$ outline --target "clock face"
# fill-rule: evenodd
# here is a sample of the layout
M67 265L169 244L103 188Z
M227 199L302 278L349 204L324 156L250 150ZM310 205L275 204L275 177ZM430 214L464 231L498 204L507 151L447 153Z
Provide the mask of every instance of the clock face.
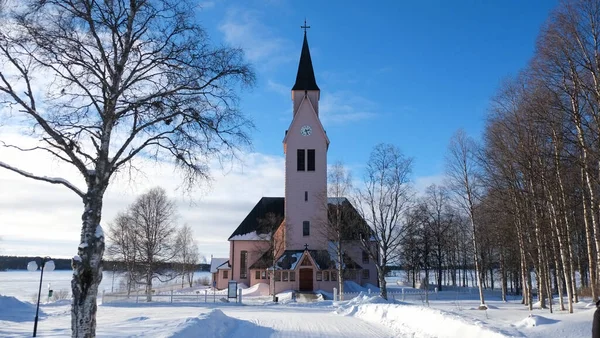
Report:
M312 135L311 134L312 132L312 128L310 126L306 125L304 126L302 126L300 130L301 135L306 136Z

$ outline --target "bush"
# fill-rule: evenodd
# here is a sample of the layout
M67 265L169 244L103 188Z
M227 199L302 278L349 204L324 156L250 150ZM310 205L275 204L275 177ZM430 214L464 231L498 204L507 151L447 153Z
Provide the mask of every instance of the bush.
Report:
M71 296L69 290L63 289L59 290L54 290L51 298L48 298L48 293L43 293L40 299L40 303L49 302L55 302L60 300L69 299ZM34 293L31 297L31 301L33 304L37 304L38 297L38 293Z
M60 290L55 290L53 293L51 300L53 301L57 301L71 298L69 290L63 289Z
M210 284L210 279L208 276L204 276L195 280L194 284L197 286L209 286Z

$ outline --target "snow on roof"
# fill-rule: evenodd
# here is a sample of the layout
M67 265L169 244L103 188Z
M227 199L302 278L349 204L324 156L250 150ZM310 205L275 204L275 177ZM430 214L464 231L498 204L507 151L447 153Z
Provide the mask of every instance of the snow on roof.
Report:
M218 269L219 270L229 269L228 258L212 258L211 262L210 271L212 273L216 273Z
M303 252L296 252L292 254L291 253L290 258L293 259L293 260L291 264L290 270L295 270L297 265L300 261L300 259L303 255ZM283 255L279 260L278 259L277 265L283 261L284 257Z
M236 235L229 238L229 240L265 240L265 241L270 239L270 235L268 234L259 234L255 231L245 234Z

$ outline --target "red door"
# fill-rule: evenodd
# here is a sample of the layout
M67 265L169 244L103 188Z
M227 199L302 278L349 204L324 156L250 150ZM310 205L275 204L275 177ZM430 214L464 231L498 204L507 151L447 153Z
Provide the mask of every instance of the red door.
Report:
M299 291L313 291L313 269L309 268L301 268L299 271Z

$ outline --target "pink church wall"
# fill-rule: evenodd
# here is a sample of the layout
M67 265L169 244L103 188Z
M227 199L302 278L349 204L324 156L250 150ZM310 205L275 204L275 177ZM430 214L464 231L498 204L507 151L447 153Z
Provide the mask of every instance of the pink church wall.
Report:
M217 273L213 273L213 280L216 280L216 289L220 289L219 290L227 288L228 282L230 280L231 276L231 270L227 270L221 269L216 271L218 272ZM227 271L227 278L224 277L225 271Z
M280 293L285 291L294 290L298 290L299 287L297 278L296 276L296 281L290 282L292 281L279 281L275 282L275 293Z
M323 232L320 226L326 219L326 205L327 169L327 139L320 122L314 111L310 100L304 99L297 112L287 132L286 142L285 214L287 231L286 238L286 249L303 249L305 244L309 244L309 249L325 249L326 245L323 239ZM315 149L315 171L297 171L297 149ZM306 124L312 127L312 134L308 136L300 135L300 128ZM310 221L310 236L303 236L303 221ZM305 191L308 191L308 201L305 201ZM312 102L313 106L319 102Z
M232 269L232 275L231 279L238 281L238 283L243 283L249 286L252 285L249 267L256 262L264 253L268 249L269 245L268 241L231 240L230 243L230 264L233 260ZM240 278L240 261L241 251L248 251L247 266L247 278Z
M365 280L362 276L362 270L359 274L357 283L358 283L364 286L364 284L369 283L377 286L378 281L377 274L377 270L373 259L369 256L369 263L363 263L362 256L363 249L359 241L354 241L352 242L346 243L346 254L354 261L364 269L369 270L369 278Z

